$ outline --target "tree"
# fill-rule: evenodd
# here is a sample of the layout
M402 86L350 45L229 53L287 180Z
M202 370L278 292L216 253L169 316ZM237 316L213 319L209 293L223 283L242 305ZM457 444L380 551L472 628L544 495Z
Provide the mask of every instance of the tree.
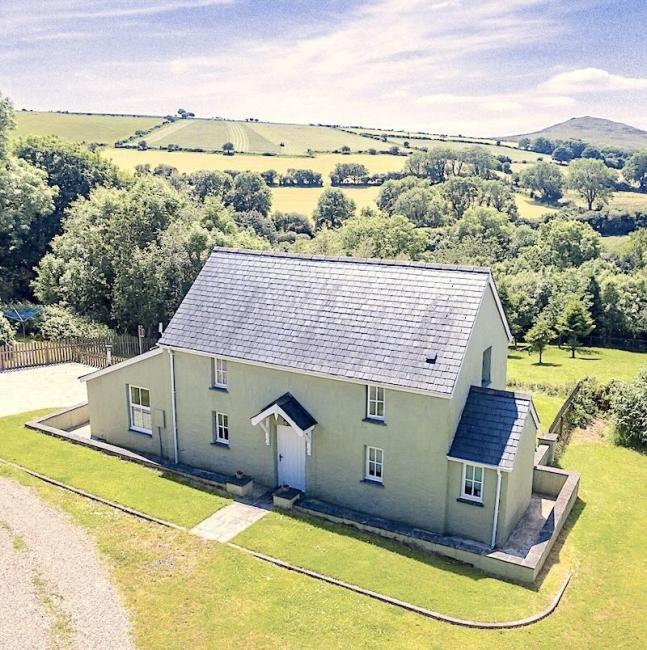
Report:
M318 200L314 213L314 217L317 230L325 226L332 229L338 228L346 220L353 216L356 208L355 202L350 198L346 196L342 190L331 188L327 188L321 194Z
M621 385L612 402L612 409L616 439L620 444L642 448L647 447L647 367L642 367L635 379L627 384Z
M415 225L419 227L436 227L441 225L445 219L446 207L436 191L430 187L416 187L405 191L399 195L393 207L393 213L402 215L406 217Z
M539 354L539 363L541 366L543 353L546 347L555 336L555 332L552 328L550 320L547 315L541 315L526 334L525 339L530 345L530 350Z
M9 98L3 97L0 93L0 161L6 157L7 149L7 145L9 137L9 132L14 128L14 111L13 106Z
M1 312L0 315L0 346L8 345L12 343L15 339L15 331L9 320L5 318Z
M559 317L556 324L557 330L566 340L571 353L571 358L575 358L576 349L580 346L580 339L590 334L594 327L594 322L590 315L589 311L580 299L576 297L572 297L566 304L563 312Z
M616 177L615 173L606 167L602 161L593 159L578 159L569 166L568 183L569 188L577 192L586 201L588 210L592 210L595 202L598 201L604 203L608 201L612 194Z
M227 142L223 144L222 149L224 154L227 155L233 155L235 151L235 147L233 143L229 142Z
M564 178L562 173L558 167L552 164L540 161L531 167L523 171L520 177L520 182L521 186L539 194L540 200L551 203L559 200L563 195Z
M497 166L497 161L495 156L482 147L477 146L473 146L461 153L460 157L468 167L473 175L486 179L491 178Z
M429 187L429 182L413 176L408 176L399 180L391 179L384 182L381 186L376 201L379 209L389 214L394 214L394 207L400 195L408 190L419 187L424 188Z
M633 154L626 162L623 168L622 173L624 177L627 181L633 181L638 183L639 189L644 192L647 192L647 151L642 151Z
M585 262L599 257L601 247L599 234L588 224L570 219L557 217L541 225L538 234L537 248L543 262L544 266L552 266L557 268L578 267Z
M311 217L294 212L288 213L277 211L272 214L272 219L278 232L284 233L291 232L312 237L314 233L314 227Z
M572 160L573 156L573 152L569 148L562 146L557 146L552 153L552 158L560 163L564 163Z
M243 172L236 175L233 181L232 189L227 194L225 198L225 204L231 205L236 212L242 212L257 211L266 217L268 215L271 207L272 198L271 191L259 173L251 172Z
M586 158L598 159L602 158L601 152L596 147L589 145L582 150L581 157Z
M247 229L252 231L257 235L265 239L270 243L274 243L277 238L277 230L273 220L268 216L264 215L256 210L251 210L244 212L234 212L233 217L237 225L242 229Z
M334 169L330 174L332 185L339 185L347 183L356 184L364 183L369 174L367 167L363 164L357 163L337 163Z
M550 154L554 151L555 146L550 140L542 136L540 136L534 139L533 139L530 145L530 149L538 153Z
M479 184L475 179L467 177L453 177L441 185L440 192L449 204L453 215L457 218L461 218L467 209L473 206L476 202L479 191Z
M512 218L518 217L518 209L516 203L514 194L510 186L496 180L485 180L480 184L478 198L477 200L479 205L487 207L492 207L498 211L507 213Z
M41 337L47 340L59 340L73 338L107 338L110 334L110 329L104 325L78 315L66 308L58 305L46 305L37 318L36 328Z
M185 175L185 180L189 187L190 193L192 196L200 201L204 202L207 197L217 197L223 200L226 194L231 190L232 184L232 179L230 175L220 171L210 170L202 170Z
M530 146L530 139L527 137L523 137L518 140L518 147L519 149L528 150Z

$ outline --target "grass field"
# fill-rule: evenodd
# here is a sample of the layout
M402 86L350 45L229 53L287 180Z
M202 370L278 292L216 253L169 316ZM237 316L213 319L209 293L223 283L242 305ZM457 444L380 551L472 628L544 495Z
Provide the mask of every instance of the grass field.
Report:
M104 144L112 144L117 141L125 139L133 135L138 130L144 130L162 122L162 117L143 117L96 115L84 115L42 112L31 112L17 111L15 115L16 127L11 133L14 138L30 135L42 136L47 135L55 135L66 141L90 142Z
M229 500L215 494L193 488L167 477L161 472L113 457L108 456L88 448L76 445L24 428L22 424L38 414L32 413L0 419L0 457L107 499L183 526L193 526L221 507L228 504Z
M519 212L519 216L527 219L538 220L547 214L554 214L558 209L554 207L540 203L531 198L524 192L515 192L515 200Z
M611 236L603 237L601 241L603 250L608 253L621 254L625 249L629 241L629 235L625 235L623 236Z
M633 648L642 647L647 627L642 611L644 585L647 580L643 540L647 522L647 511L637 496L647 481L645 458L635 451L614 447L606 442L587 442L574 438L560 464L581 474L580 496L567 525L568 532L549 560L553 565L538 591L492 579L466 566L436 557L423 555L384 540L356 534L346 528L271 514L237 538L237 542L343 577L362 586L373 586L445 613L456 613L482 620L501 619L536 611L549 599L563 572L570 569L575 573L557 612L535 625L507 631L471 630L420 617L347 591L262 563L225 545L210 543L179 531L158 527L37 481L21 473L0 466L0 474L33 486L46 501L68 513L96 542L129 611L138 648L338 648L493 648L500 649L569 647L574 650Z
M174 166L181 172L191 172L204 169L215 169L220 170L233 169L241 171L249 170L258 172L273 169L280 173L284 173L290 168L310 169L322 173L325 183L329 183L329 174L338 162L355 162L365 164L370 173L375 173L401 170L407 158L401 156L358 154L320 154L313 157L305 156L281 156L241 155L227 156L220 154L157 151L153 150L143 151L121 148L106 148L102 153L122 168L132 170L139 164L148 164L153 167L161 163Z
M225 142L232 142L238 152L263 154L268 153L288 155L304 155L310 150L328 152L348 146L354 151L366 150L372 146L371 140L333 128L303 125L219 120L191 119L176 122L157 131L146 139L151 144L158 146L173 144L188 148L197 147L219 152Z
M568 386L587 376L594 377L601 382L607 382L612 379L631 380L642 366L647 366L647 353L640 353L608 348L591 348L577 352L575 360L570 358L570 350L549 346L543 354L543 363L539 366L537 353L510 350L508 356L508 381L511 385L524 386L545 385L560 389Z

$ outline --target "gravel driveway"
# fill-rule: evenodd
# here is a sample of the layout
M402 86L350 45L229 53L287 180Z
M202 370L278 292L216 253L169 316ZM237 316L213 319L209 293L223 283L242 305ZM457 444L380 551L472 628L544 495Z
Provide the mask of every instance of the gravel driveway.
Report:
M62 648L109 650L134 648L130 638L130 626L126 612L93 543L83 531L75 526L65 514L44 503L34 490L7 479L0 478L0 647L4 650Z
M92 372L96 368L74 363L61 364L18 370L12 370L0 372L0 417L48 407L57 408L74 405L86 401L87 397L85 384L79 381L80 376Z

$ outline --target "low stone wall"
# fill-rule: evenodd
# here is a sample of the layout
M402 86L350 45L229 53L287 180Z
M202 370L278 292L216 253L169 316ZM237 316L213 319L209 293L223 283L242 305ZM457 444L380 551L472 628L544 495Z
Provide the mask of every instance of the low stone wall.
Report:
M51 428L66 431L79 427L89 422L89 411L87 402L85 402L56 412L39 419L40 423Z
M533 473L533 477L532 492L548 496L553 498L557 498L564 486L570 474L562 470L556 468L545 466L535 466Z
M544 444L540 444L537 448L535 452L534 459L534 465L546 465L549 463L550 453L550 447Z
M548 446L548 453L542 464L551 465L554 461L557 449L558 439L558 435L551 433L538 434L537 441L538 446ZM536 461L535 464L539 464Z

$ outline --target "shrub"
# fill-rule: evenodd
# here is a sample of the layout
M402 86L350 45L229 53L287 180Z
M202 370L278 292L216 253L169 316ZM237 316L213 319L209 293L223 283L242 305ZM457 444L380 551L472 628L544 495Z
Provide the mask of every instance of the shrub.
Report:
M614 418L616 442L622 445L643 448L647 447L647 367L643 367L633 381L620 386L613 400L612 411Z
M12 343L15 339L15 331L8 319L6 319L0 312L0 345L6 345Z
M108 338L112 333L107 326L77 315L70 310L60 305L50 305L43 308L37 322L37 331L41 338L48 340L56 340L72 338Z

